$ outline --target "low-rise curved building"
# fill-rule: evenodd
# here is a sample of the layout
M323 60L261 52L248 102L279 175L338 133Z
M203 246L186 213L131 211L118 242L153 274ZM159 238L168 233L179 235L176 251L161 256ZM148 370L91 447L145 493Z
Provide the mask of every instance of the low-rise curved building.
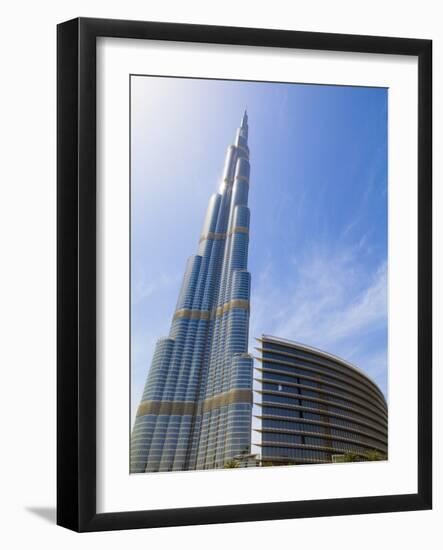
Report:
M284 339L264 335L258 340L261 345L258 350L262 356L255 358L262 364L258 367L261 399L259 419L262 427L256 429L261 435L261 457L263 465L320 463L340 461L351 456L363 460L371 454L380 457L387 456L388 417L386 400L377 385L365 374L354 366L340 358L323 351Z

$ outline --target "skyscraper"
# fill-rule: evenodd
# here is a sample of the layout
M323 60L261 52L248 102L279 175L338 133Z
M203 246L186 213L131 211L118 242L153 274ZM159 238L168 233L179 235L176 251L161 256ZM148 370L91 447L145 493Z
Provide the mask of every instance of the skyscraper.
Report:
M236 455L249 453L251 444L252 380L253 358L247 353L248 343L250 291L250 274L247 270L250 213L248 206L249 177L248 118L245 111L233 145L228 148L219 192L211 195L197 254L189 257L171 326L169 336L158 340L137 414L131 440L131 473L142 472L219 468Z

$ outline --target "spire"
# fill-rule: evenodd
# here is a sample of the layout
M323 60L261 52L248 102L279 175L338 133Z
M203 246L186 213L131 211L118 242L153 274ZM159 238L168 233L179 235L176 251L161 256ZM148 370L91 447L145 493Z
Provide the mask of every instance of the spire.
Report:
M242 119L241 124L241 128L247 127L248 121L247 109L245 109Z
M248 118L247 109L245 109L241 120L241 124L237 131L237 136L235 144L238 147L242 147L247 149L248 133Z

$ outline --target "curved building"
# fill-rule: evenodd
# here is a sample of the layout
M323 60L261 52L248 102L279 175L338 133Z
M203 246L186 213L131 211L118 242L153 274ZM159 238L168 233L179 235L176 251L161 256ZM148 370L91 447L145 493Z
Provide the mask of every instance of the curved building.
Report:
M323 351L283 339L264 335L258 340L261 345L258 349L262 356L255 358L262 364L258 367L262 403L255 403L262 409L258 417L261 421L261 428L257 429L261 434L262 465L321 463L341 461L351 453L358 459L364 460L368 453L376 452L381 456L387 456L387 405L383 394L374 382L359 369L340 358Z

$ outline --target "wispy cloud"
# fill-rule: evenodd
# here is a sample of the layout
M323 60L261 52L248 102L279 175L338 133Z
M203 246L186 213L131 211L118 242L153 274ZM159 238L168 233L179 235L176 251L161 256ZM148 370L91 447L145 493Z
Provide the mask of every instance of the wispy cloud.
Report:
M181 278L180 274L164 274L159 275L157 279L150 278L142 275L135 276L132 278L133 282L131 293L132 304L134 305L138 304L142 301L153 296L160 291L163 291L171 287L175 287Z
M362 265L359 245L346 248L341 247L339 252L318 248L303 259L289 261L285 280L278 284L273 272L273 265L271 261L257 278L252 295L251 340L263 332L294 340L336 353L351 361L358 359L358 365L368 371L371 376L380 378L386 372L386 350L367 346L373 334L386 328L387 318L387 265L383 262L370 272Z

